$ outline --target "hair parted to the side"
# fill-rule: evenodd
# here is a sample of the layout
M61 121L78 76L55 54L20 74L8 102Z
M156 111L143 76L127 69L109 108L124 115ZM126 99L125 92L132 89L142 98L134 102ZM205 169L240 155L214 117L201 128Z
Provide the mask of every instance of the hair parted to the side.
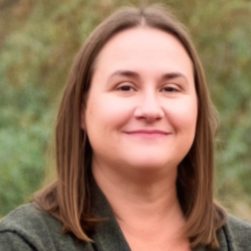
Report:
M95 60L103 47L112 36L124 30L140 26L145 26L159 29L172 35L178 39L185 49L193 63L195 84L198 100L198 115L197 128L194 142L188 154L180 164L178 168L177 189L180 203L186 218L186 231L192 247L204 245L214 248L218 248L218 242L216 232L225 222L225 215L223 210L213 202L213 171L214 167L213 142L216 126L216 114L210 98L202 65L191 40L184 26L165 8L158 6L149 6L144 8L128 7L122 8L118 10L100 24L89 36L77 55L69 76L58 114L56 129L56 150L57 180L51 185L46 187L37 194L34 200L42 209L48 212L62 222L65 230L70 232L83 241L91 241L88 235L88 230L95 226L98 219L91 215L90 204L91 195L90 190L92 151L86 134L80 127L81 110L84 109L92 76Z

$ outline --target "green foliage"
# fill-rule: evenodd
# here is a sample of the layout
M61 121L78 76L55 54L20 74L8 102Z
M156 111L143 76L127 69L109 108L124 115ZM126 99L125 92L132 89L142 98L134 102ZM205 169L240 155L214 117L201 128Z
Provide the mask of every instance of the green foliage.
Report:
M8 211L29 198L32 193L41 185L45 171L47 147L53 140L53 128L55 113L60 94L63 88L74 55L94 26L105 16L118 6L129 4L137 4L142 1L104 0L99 1L83 0L55 0L31 1L33 0L13 1L1 0L0 5L0 86L1 90L0 107L0 206L0 215L4 215ZM217 193L221 201L234 212L250 218L251 194L251 157L249 153L251 149L251 83L251 51L250 47L251 35L251 2L242 0L218 0L204 1L192 0L188 1L178 0L163 1L160 2L168 4L188 27L197 46L206 70L209 86L214 101L219 111L220 127L217 137L216 165Z

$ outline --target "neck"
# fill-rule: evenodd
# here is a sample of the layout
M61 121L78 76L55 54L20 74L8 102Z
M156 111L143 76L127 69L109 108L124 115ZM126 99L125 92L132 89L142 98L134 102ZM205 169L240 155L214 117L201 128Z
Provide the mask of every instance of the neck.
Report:
M105 195L111 206L118 221L121 226L125 225L129 226L131 225L140 226L145 229L150 228L152 229L152 225L163 223L164 218L168 222L174 223L174 221L179 222L179 224L184 221L183 216L177 196L176 191L176 173L177 168L172 168L172 171L154 170L129 170L129 168L123 168L123 170L128 170L129 175L125 173L121 174L116 168L107 167L98 165L98 163L93 163L93 174L97 183Z
M176 193L176 181L177 167L164 171L168 168L158 169L138 169L127 167L121 167L101 166L97 163L93 163L93 175L98 185L101 189L112 207L114 214L121 229L132 250L135 251L148 250L150 249L158 251L167 250L190 250L189 246L189 242L183 231L184 229L185 221Z

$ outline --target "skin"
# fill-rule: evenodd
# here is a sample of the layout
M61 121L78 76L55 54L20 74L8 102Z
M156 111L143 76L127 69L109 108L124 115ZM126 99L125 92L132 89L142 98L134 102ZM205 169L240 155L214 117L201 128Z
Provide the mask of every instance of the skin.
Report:
M197 116L197 98L195 88L192 63L185 50L177 39L171 35L157 29L146 27L137 27L121 32L110 39L101 51L97 58L87 102L86 110L82 111L82 122L81 127L86 131L93 150L93 158L92 167L94 177L110 203L120 226L132 250L190 250L188 241L181 230L184 225L184 218L177 198L176 187L177 166L187 154L193 142L195 135Z

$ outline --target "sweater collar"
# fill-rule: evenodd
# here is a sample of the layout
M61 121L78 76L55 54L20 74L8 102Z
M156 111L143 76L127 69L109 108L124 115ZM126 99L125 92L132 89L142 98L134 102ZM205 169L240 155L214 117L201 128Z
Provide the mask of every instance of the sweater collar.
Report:
M95 232L92 237L94 241L93 246L95 247L95 251L131 251L131 250L123 234L121 229L114 216L112 209L103 193L96 183L97 182L93 182L91 194L92 198L92 206L93 214L99 217L104 219L97 227ZM234 249L229 246L228 239L229 234L225 226L219 230L218 235L219 240L220 244L220 248L219 251L234 251ZM198 247L192 251L204 251L209 250L204 247Z
M93 236L95 251L130 251L129 245L126 241L120 228L114 216L112 209L109 204L105 196L101 190L95 182L93 182L92 191L92 202L93 214L99 217L105 219L100 223L99 223Z

